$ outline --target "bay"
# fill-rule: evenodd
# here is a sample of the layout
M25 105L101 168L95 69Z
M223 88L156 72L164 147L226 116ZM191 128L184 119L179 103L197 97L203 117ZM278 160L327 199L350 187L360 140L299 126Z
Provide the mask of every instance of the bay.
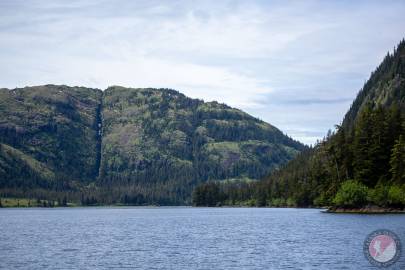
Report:
M317 209L247 208L202 208L180 207L91 207L87 208L60 208L48 209L36 208L0 209L0 269L211 269L378 269L371 266L363 254L363 243L368 234L377 229L389 229L395 232L405 245L405 215L380 215L326 214ZM391 269L404 269L405 264L403 256Z

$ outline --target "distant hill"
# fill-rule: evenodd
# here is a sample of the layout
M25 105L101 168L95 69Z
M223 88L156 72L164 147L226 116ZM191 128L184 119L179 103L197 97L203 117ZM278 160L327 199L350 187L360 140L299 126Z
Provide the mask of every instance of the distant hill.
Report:
M199 186L195 191L194 204L199 205L236 204L283 206L331 206L347 208L358 208L369 204L384 207L405 207L405 43L403 39L393 53L387 55L379 66L372 74L359 93L345 116L341 125L337 126L336 131L328 133L324 140L313 148L304 151L282 168L273 172L258 183L244 184L208 184Z
M167 89L137 89L114 86L103 91L96 89L51 85L0 90L0 196L42 197L46 199L60 199L61 196L84 203L163 204L181 204L190 203L191 190L198 184L210 180L241 179L259 179L289 161L306 147L285 135L276 128L241 111L222 104L189 98L176 91Z

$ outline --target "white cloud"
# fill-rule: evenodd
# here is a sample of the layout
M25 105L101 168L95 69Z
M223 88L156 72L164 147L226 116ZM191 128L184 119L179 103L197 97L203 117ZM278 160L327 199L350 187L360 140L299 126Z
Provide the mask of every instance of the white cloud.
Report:
M403 36L405 2L356 2L310 1L285 3L281 1L203 1L199 2L183 1L20 1L0 1L0 87L11 87L52 83L58 84L81 85L103 88L113 85L174 88L190 96L210 100L217 100L245 110L287 131L296 138L306 142L313 142L330 128L341 120L349 102L332 103L312 102L305 104L302 100L317 100L352 99L365 80L382 58Z

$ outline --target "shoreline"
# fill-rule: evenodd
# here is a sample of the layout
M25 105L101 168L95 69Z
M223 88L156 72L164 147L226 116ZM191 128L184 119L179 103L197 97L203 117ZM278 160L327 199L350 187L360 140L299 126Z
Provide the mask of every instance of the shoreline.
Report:
M179 205L174 206L172 205L165 206L147 205L140 206L138 205L109 205L87 206L78 206L59 206L51 207L29 206L31 207L22 206L18 207L16 206L0 207L0 212L2 208L3 209L72 209L95 208L123 208L121 209L130 208L178 208L217 208L228 208L232 209L241 208L251 208L274 209L308 209L319 210L320 213L329 214L349 214L372 215L399 214L397 215L405 214L405 210L395 209L371 210L360 208L362 209L338 209L334 210L322 208L312 207L248 207L244 206L238 207L231 207L227 206L223 207L210 207L206 206L202 207L196 207L184 205L183 206Z
M0 209L20 208L24 209L33 208L41 209L70 208L100 208L104 207L109 208L125 208L129 207L150 208L180 207L197 208L262 208L275 209L279 208L304 209L318 209L321 213L334 214L405 214L405 207L404 209L389 207L382 207L374 205L370 205L359 208L348 208L332 206L317 207L313 206L303 207L293 207L285 206L281 207L267 206L262 207L245 205L228 205L204 206L182 205L158 205L154 204L148 205L133 205L115 204L83 205L73 202L69 202L65 205L54 204L50 205L47 203L35 203L34 200L23 198L5 198L1 198L2 202ZM44 200L43 202L48 202ZM33 203L26 203L31 202Z
M368 207L356 208L346 208L334 207L330 207L323 211L322 210L323 213L336 214L405 214L405 209L393 208L386 207L372 206L366 206Z

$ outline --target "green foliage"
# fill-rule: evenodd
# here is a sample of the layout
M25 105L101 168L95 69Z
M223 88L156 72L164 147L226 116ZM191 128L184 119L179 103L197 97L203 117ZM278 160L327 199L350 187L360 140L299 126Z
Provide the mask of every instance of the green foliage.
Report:
M402 187L402 188L398 186L392 186L389 188L388 195L388 202L391 206L402 207L405 205L405 186Z
M374 189L370 189L368 199L369 203L383 207L388 207L401 208L405 206L405 185L401 186L395 185L390 186L388 185L378 184Z
M313 203L314 205L319 207L320 206L327 206L332 205L333 201L333 198L332 198L327 194L324 192L322 192L319 196L314 199Z
M271 204L270 206L275 207L281 207L286 205L286 202L284 198L274 198L276 199L272 199Z
M297 203L295 199L293 198L288 198L286 201L286 206L290 207L294 207L297 206Z
M367 203L368 189L365 185L353 180L349 180L344 182L334 198L333 202L336 206L343 207L356 207L363 206Z
M368 201L372 204L379 206L384 207L389 205L389 201L388 196L390 187L385 185L384 184L380 182L374 189L369 189Z

